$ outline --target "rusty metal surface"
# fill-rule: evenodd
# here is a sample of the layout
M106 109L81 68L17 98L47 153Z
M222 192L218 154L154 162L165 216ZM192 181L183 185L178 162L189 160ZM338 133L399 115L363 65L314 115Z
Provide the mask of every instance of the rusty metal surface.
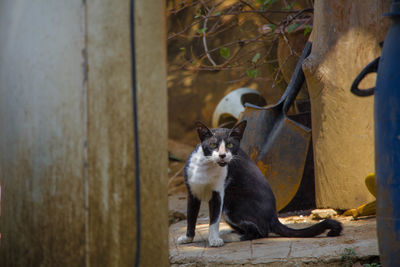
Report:
M309 146L311 134L310 129L286 117L282 112L282 105L278 105L269 108L261 109L250 107L246 107L241 119L248 121L246 130L242 140L242 147L245 151L255 162L270 184L276 198L276 202L277 210L280 210L286 206L295 195L300 185Z
M312 142L312 133L304 167L303 174L299 188L296 194L290 202L284 209L279 211L283 213L290 211L316 209L315 196L315 183L314 166L314 162ZM310 106L307 110L306 103L301 103L302 107L305 111L298 114L292 115L288 115L288 117L298 123L311 129L311 119ZM297 99L296 104L297 109L300 106Z

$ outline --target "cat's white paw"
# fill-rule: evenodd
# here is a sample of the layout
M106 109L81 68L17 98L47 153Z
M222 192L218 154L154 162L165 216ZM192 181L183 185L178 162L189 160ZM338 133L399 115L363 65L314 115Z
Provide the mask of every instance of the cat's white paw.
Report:
M185 235L180 235L182 236L178 237L177 242L178 244L182 244L191 243L193 241L193 237L189 237L184 234Z
M218 237L211 238L211 236L208 241L209 241L209 245L212 247L219 247L224 245L224 243L223 239L222 239Z

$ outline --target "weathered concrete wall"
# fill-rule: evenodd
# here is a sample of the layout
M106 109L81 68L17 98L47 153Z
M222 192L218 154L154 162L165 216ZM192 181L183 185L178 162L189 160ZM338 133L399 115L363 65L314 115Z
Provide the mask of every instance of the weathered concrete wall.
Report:
M2 236L0 254L0 266L125 266L134 264L136 247L136 200L132 106L129 34L129 0L117 3L109 0L95 1L43 1L36 2L8 0L0 2L0 182L2 186L2 211L0 219L0 229ZM160 0L136 3L136 45L141 184L141 249L140 262L142 266L168 266L167 175L167 127L166 88L165 3Z
M110 1L88 1L87 2L87 26L88 66L89 72L87 84L88 110L88 165L89 203L90 215L88 221L89 228L88 239L90 250L90 263L95 266L126 265L135 261L136 239L136 226L135 177L134 154L133 149L135 145L133 139L130 64L129 33L128 23L129 1L125 1L120 8L115 7Z
M0 265L5 266L80 266L84 265L85 223L83 168L85 160L84 152L85 130L84 76L82 65L84 61L81 52L84 48L84 33L81 27L82 14L80 1L44 1L38 2L9 0L0 2L0 176L2 187L2 200Z
M88 158L90 163L88 171L89 183L89 203L91 211L89 222L90 261L94 266L109 265L127 266L134 263L136 246L135 169L134 165L131 90L129 38L129 0L118 5L108 0L87 0L88 52L88 137L89 143ZM136 45L139 134L140 143L141 195L142 250L141 259L142 266L162 266L168 264L168 250L167 237L168 233L167 180L167 126L166 64L165 27L165 12L162 1L136 1Z
M141 190L142 224L144 229L142 233L142 247L141 266L169 266L168 239L168 222L167 171L168 167L167 142L168 131L167 126L168 122L167 103L167 70L166 61L167 57L166 50L166 19L165 0L155 1L135 1L136 7L136 43L137 71L137 78L139 110L139 133L141 154L142 184Z
M373 98L362 98L352 95L349 90L352 82L365 65L375 58L380 55L379 42L383 41L389 21L381 15L388 10L390 1L375 0L339 1L329 1L315 0L312 54L303 63L312 106L312 125L316 183L316 201L318 207L330 207L343 209L352 208L374 199L368 191L364 183L365 176L374 170L373 107ZM365 89L372 86L376 83L373 76L362 85Z

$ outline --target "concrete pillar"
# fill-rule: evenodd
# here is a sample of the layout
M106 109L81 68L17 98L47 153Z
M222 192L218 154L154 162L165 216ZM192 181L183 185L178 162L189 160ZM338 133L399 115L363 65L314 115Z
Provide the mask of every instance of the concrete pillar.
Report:
M0 2L0 180L2 192L0 226L1 237L0 266L125 266L134 264L137 232L134 142L133 132L131 74L129 35L129 1L93 0L81 1L36 1L6 0ZM168 266L167 173L167 120L165 22L164 2L159 1L136 1L136 38L138 112L141 182L141 266Z

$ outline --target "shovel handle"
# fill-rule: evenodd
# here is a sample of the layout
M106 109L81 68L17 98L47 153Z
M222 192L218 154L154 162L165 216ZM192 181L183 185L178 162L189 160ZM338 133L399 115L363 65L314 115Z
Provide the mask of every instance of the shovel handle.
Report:
M300 58L295 68L288 86L280 101L278 102L284 102L283 105L283 112L285 113L287 112L294 101L302 86L304 82L305 78L304 73L302 69L302 64L305 58L309 55L311 51L312 44L311 42L307 42L304 48Z

